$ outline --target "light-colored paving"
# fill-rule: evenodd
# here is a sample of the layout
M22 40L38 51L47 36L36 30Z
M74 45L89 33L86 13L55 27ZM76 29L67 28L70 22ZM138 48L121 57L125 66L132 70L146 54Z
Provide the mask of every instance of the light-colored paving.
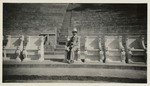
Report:
M29 61L21 62L14 60L10 60L12 61L3 61L4 66L5 65L9 65L14 64L12 65L16 64L20 65L19 64L23 65L26 64L30 65L34 64L38 64L41 65L39 64L45 65L49 65L49 64L53 65L57 64L55 65L68 65L66 66L72 65L70 66L75 65L86 65L84 66L88 65L92 65L99 66L97 65L101 66L100 65L106 66L104 65L109 66L120 66L125 67L123 66L134 67L138 67L136 66L141 67L147 67L147 64L141 63L143 64L133 64L119 63L108 63L94 62L76 62L72 64L68 64L68 63L61 61L63 60L57 61L53 61L49 60L39 61L35 60Z
M88 80L84 81L80 80L9 80L5 81L8 83L8 82L12 83L10 82L16 82L19 83L17 82L22 83L115 83L117 82L105 81L96 81Z
M112 69L98 69L82 68L4 68L3 71L4 75L35 75L44 76L42 75L47 76L95 76L110 77L115 77L126 78L145 79L147 78L147 74L146 71L140 70L136 71L138 70L128 70Z

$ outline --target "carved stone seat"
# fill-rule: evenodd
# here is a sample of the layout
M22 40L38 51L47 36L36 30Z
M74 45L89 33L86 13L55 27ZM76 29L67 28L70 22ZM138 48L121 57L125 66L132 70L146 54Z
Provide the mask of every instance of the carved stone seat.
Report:
M126 58L125 54L125 50L122 44L122 36L105 36L105 54L106 58L105 56L105 62L121 62L125 63L125 58Z
M77 50L75 54L74 61L76 61L81 62L80 55L80 36L78 36L78 46ZM67 49L67 44L71 37L72 36L68 36L67 39L66 45L65 46L65 50ZM67 61L67 57L68 53L65 51L65 58L63 61L66 62Z
M103 62L104 58L101 44L102 42L102 41L101 37L95 36L86 36L85 41L85 60L86 62L91 61L98 61Z
M6 38L3 39L3 44L4 43L3 48L4 60L13 59L15 59L21 61L21 57L20 57L22 49L23 49L23 44L24 36L15 36L7 35ZM5 41L5 44L4 42Z
M43 61L44 59L44 41L42 36L27 36L24 41L23 53L24 59L23 61L26 61L31 59L32 60L36 60Z
M146 58L147 60L147 50L145 44L145 40L144 36L135 35L133 36L127 36L126 39L126 46L127 58L127 62L130 63L136 63L143 62L147 62Z

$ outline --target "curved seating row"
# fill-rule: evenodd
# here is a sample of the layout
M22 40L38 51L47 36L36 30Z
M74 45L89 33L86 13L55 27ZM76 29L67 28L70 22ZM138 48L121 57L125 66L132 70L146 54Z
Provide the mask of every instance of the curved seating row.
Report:
M3 52L4 60L13 59L20 60L18 61L23 61L33 59L37 59L37 56L39 60L42 61L44 60L44 44L43 37L41 36L30 36L24 37L23 35L19 36L14 36L8 35L5 37L3 37Z
M85 57L85 61L92 61L96 60L102 62L117 62L130 63L147 62L147 49L145 45L146 45L146 38L145 36L135 35L129 35L125 37L121 36L88 36L84 39L86 39L85 44L85 52L84 52L86 56Z
M86 36L85 39L85 45L84 54L83 52L81 56L80 43L80 39L81 37L79 35L79 47L77 51L75 60L77 60L81 59L80 56L84 57L83 60L87 62L90 61L97 61L106 63L109 62L119 62L126 63L147 62L147 55L146 36L142 35L129 35L125 37L126 36L112 36L106 35L104 36ZM44 59L44 40L43 36L25 36L27 37L21 36L14 36L8 35L5 37L3 37L3 52L4 60L11 59L16 59L20 61L32 60L36 60L43 61ZM67 58L67 54L65 52L65 58Z

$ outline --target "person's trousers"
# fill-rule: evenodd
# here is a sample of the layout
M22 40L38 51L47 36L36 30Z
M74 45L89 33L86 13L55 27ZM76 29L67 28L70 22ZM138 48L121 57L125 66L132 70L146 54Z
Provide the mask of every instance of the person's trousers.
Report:
M68 51L67 55L67 59L70 60L74 60L75 56L75 52L76 52L78 48L79 47L75 46L69 51ZM69 59L69 57L70 57L70 58Z

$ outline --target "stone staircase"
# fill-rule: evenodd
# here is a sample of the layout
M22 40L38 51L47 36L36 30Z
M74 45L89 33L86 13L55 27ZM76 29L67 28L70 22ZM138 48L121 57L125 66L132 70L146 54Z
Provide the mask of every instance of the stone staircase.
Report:
M45 51L45 55L63 55L65 51L65 46L63 45L56 45L56 49L55 47L54 51L48 50L50 51Z
M64 55L65 50L65 46L67 39L68 34L68 30L70 26L70 24L71 12L66 11L65 15L64 16L61 28L59 32L58 41L57 39L58 44L57 44L55 49L53 50L55 51L49 51L45 52L45 54L49 55L47 54L52 55Z
M68 30L70 26L70 24L71 12L66 12L66 14L63 21L62 27L60 31L60 35L58 39L58 43L61 45L65 45L66 41L67 41L66 38L68 35Z

